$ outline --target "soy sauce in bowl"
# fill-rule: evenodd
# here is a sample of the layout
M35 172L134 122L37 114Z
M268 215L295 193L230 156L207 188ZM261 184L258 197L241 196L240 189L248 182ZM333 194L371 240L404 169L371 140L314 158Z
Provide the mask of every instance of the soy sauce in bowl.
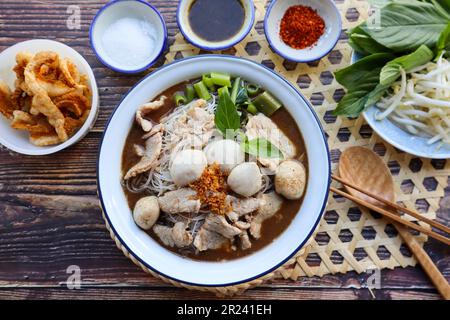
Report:
M194 0L190 6L188 15L190 27L197 36L209 42L219 42L227 40L233 37L242 29L245 19L245 10L241 0Z

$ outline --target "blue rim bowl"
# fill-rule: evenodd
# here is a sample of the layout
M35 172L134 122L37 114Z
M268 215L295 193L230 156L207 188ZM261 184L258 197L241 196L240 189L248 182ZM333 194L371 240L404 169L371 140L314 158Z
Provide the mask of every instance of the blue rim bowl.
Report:
M125 95L109 119L101 140L97 164L97 179L98 193L105 220L110 227L111 234L122 251L145 270L180 283L202 287L224 287L247 282L257 279L277 269L291 259L307 242L319 224L327 203L331 178L330 155L326 137L318 117L310 104L292 84L272 70L251 60L225 55L214 55L208 54L175 61L160 68L142 79ZM162 247L135 224L120 183L121 175L121 159L122 147L135 118L134 114L137 106L150 100L172 85L200 75L212 69L222 72L244 76L251 81L260 81L261 85L271 90L277 88L281 98L299 126L305 138L305 144L309 157L310 174L308 180L308 186L303 204L296 216L287 229L269 245L248 256L236 260L216 262L197 261L183 258Z
M248 35L252 28L254 24L255 20L255 10L254 5L252 0L242 0L243 4L246 9L246 15L249 14L249 18L244 21L244 25L242 29L232 38L228 40L216 43L207 41L202 39L195 34L183 20L184 14L188 15L188 10L181 10L195 0L180 0L177 10L177 23L180 30L185 39L190 43L195 46L203 50L208 51L216 51L228 49L234 46L239 43Z
M141 72L146 70L155 64L161 56L164 51L166 50L168 41L168 36L166 24L163 17L159 11L153 6L149 3L145 1L141 0L112 0L103 6L96 14L91 23L89 32L90 42L91 47L95 54L102 64L111 69L117 72L128 74L133 74ZM145 7L153 13L157 15L161 24L164 33L162 40L158 45L159 48L154 51L160 50L152 61L148 63L143 67L135 69L124 69L107 62L105 58L103 58L95 44L96 41L94 40L93 33L99 18L104 14L107 14L108 9L110 9L114 6L120 3L125 3L123 2L137 3L145 5Z
M267 9L264 21L264 30L266 38L272 50L280 56L290 61L301 63L305 63L315 61L321 59L333 50L339 40L342 29L342 21L339 10L333 0L278 0L273 0ZM292 48L285 44L279 37L280 20L288 8L295 5L301 5L308 6L317 11L321 17L325 20L326 28L325 32L315 45L309 48L298 50Z

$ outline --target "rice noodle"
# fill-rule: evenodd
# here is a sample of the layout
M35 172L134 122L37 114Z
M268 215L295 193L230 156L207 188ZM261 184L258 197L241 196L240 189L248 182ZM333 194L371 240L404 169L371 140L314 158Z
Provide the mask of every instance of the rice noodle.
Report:
M160 123L164 125L161 153L158 159L157 165L149 172L144 173L123 182L124 187L129 191L133 193L145 193L158 196L162 196L165 193L177 189L177 187L172 179L169 171L174 155L183 150L188 149L202 147L205 133L205 128L187 127L182 126L192 120L193 120L189 112L192 106L191 103L174 108L173 112L162 118ZM188 232L195 238L198 231L203 224L206 216L212 212L203 204L198 214L163 214L160 218L163 222L169 225L173 225L178 222L182 222L186 224ZM262 181L263 181L261 188L256 196L266 193L274 189L272 176L273 172L261 166ZM211 99L204 108L208 114L214 116L216 111L218 101L217 96L213 95ZM214 128L210 128L206 133L207 140L204 144L219 139L223 138L220 132ZM197 249L193 246L184 249L192 251ZM249 160L258 161L255 157L249 156ZM238 134L237 140L238 144L242 138ZM187 133L184 133L181 129L187 129ZM305 155L303 154L299 160L303 160Z

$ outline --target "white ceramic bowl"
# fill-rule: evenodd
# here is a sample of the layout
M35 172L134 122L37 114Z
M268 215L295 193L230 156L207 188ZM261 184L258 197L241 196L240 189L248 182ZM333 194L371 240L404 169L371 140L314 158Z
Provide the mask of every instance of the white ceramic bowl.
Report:
M92 70L88 63L77 51L62 43L50 40L39 39L33 40L25 41L12 46L0 53L0 78L13 88L16 76L12 69L15 65L15 60L16 54L22 51L34 53L41 51L53 51L59 54L62 58L67 57L75 64L80 72L88 76L89 84L92 94L92 105L90 113L87 119L81 128L71 137L66 141L57 145L40 147L32 144L29 140L29 136L28 132L11 128L10 121L0 115L0 143L11 150L22 154L33 155L45 155L54 153L64 149L74 144L80 140L88 133L95 123L98 114L99 106L99 95L96 80Z
M425 137L421 137L413 135L399 127L387 118L380 121L375 119L375 114L380 111L375 105L367 109L362 113L366 121L375 132L383 139L398 149L419 157L435 159L446 159L450 158L450 146L448 145L439 146L439 143L430 144L426 143L429 139ZM353 53L351 60L353 64L361 57L357 54Z
M330 179L330 159L326 140L318 118L305 98L287 81L271 70L254 62L240 58L220 55L204 55L177 61L163 67L144 78L126 95L112 116L106 128L101 144L98 160L98 192L105 217L115 236L131 255L148 268L166 277L183 283L201 286L225 286L249 281L271 272L284 263L300 249L312 234L320 220L327 201ZM299 212L283 234L266 247L248 256L235 260L224 262L202 262L183 258L165 249L138 227L134 222L121 185L121 155L126 138L135 118L135 112L138 106L151 100L166 89L185 80L196 78L203 74L211 71L224 72L241 77L258 84L277 95L297 122L305 140L309 163L309 179L304 202Z
M146 1L138 0L114 0L109 2L98 11L91 24L90 29L90 42L94 52L102 63L109 68L115 71L123 73L139 73L151 67L158 59L166 48L167 42L167 31L165 22L162 16L158 10ZM105 48L102 42L102 38L106 29L114 22L125 17L130 18L134 18L147 21L151 24L155 31L156 38L154 47L143 62L132 66L121 64L114 60L106 53Z
M208 51L224 50L230 48L243 40L251 30L253 26L255 18L255 8L252 0L242 0L245 12L245 19L241 30L233 37L224 41L218 42L211 42L203 39L196 34L195 33L190 26L188 15L190 7L195 0L180 0L177 12L177 21L179 28L186 40L198 48Z
M335 46L341 34L342 24L340 13L336 6L332 0L273 0L266 12L264 24L265 34L271 48L278 54L284 58L296 62L308 62L318 60L330 52ZM283 17L288 8L297 5L301 5L310 7L315 10L324 19L326 29L324 33L314 46L300 50L292 48L283 42L279 36L280 30L280 24Z

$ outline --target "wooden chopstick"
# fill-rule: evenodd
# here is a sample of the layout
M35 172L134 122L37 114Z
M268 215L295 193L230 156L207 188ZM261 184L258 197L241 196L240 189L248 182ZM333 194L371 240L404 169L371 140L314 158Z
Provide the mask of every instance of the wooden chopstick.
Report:
M428 218L424 217L420 214L412 210L399 205L396 203L387 200L362 188L339 177L332 174L333 179L349 187L367 195L379 201L380 202L397 210L408 214L412 216L421 221L425 222L434 227L449 234L450 234L450 228L446 226Z
M330 186L330 191L342 196L356 203L366 207L387 217L399 223L407 226L413 229L423 233L427 235L448 245L450 245L450 239L447 238L437 233L427 229L421 226L406 220L395 214L379 207L359 198L340 190Z

